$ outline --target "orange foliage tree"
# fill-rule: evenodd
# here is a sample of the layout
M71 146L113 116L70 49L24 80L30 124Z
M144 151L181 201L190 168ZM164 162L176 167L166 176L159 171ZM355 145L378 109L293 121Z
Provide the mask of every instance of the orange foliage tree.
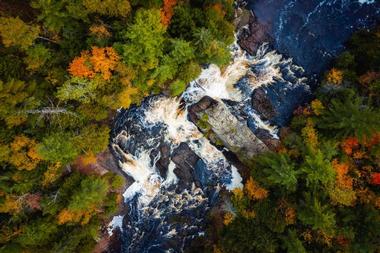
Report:
M163 3L163 7L161 11L161 22L164 26L168 26L170 23L172 17L174 13L174 8L177 2L177 0L164 0Z
M119 60L119 56L115 50L111 47L107 47L103 48L93 47L91 52L85 51L82 52L80 57L76 57L70 64L68 70L70 74L76 77L89 78L89 79L93 78L96 74L100 74L104 80L108 80L111 78L112 72L117 66Z
M337 186L342 188L351 189L352 189L353 185L353 179L348 175L349 169L349 165L346 163L339 163L337 159L333 160L332 165L334 169L336 172L336 178Z
M353 151L359 147L359 142L357 138L355 137L349 137L343 141L341 145L342 149L343 150L345 154L350 155L354 152Z
M224 9L222 4L221 3L217 3L213 5L212 4L212 8L220 17L224 17L226 14L225 10Z

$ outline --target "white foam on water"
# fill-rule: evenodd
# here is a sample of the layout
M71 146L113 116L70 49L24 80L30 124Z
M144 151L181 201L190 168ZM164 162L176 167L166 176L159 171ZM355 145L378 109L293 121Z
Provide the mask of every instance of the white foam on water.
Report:
M375 0L358 0L360 4L371 4L375 3Z
M170 161L168 168L167 176L165 181L164 182L165 186L166 185L176 184L178 181L178 179L175 173L174 174L175 164L172 162L174 161Z
M230 184L226 185L226 188L231 191L231 190L238 189L236 188L243 189L242 178L236 167L232 166L232 179Z
M122 232L123 230L123 225L122 227L123 221L124 216L120 215L116 215L118 216L114 216L112 220L109 224L107 228L107 231L109 235L110 236L114 235L113 234L114 229L119 228Z
M197 102L204 96L208 96L222 103L222 99L228 99L242 104L248 100L235 85L242 78L248 76L250 86L252 91L261 86L269 85L282 78L280 64L291 64L291 60L284 59L275 52L268 52L267 47L261 47L256 57L248 56L235 42L231 47L232 62L223 71L217 66L212 64L203 69L199 77L190 83L180 98L164 97L159 97L153 100L146 109L141 120L142 128L151 129L159 124L163 126L164 131L162 132L165 142L169 144L171 153L181 143L186 143L193 152L204 162L209 173L216 178L231 177L230 181L220 186L218 182L214 187L216 195L222 186L230 190L243 187L242 178L237 169L229 163L220 150L213 146L210 142L188 118L188 107ZM151 148L137 150L134 156L123 151L123 146L131 140L126 131L121 131L113 141L112 148L121 158L119 164L123 171L136 181L123 193L125 203L136 199L138 216L136 224L152 218L161 219L158 226L164 226L164 212L178 214L185 210L189 212L210 201L203 190L193 183L191 189L185 189L178 193L170 187L178 184L179 180L174 172L176 165L170 159L166 179L162 178L156 168L156 163L161 157L157 156L152 160L150 156L157 147L152 147L156 139L145 140ZM277 129L264 121L252 110L248 112L259 127L268 130L275 138L277 135ZM132 232L130 241L139 242L144 238L145 232L132 225L126 225ZM170 238L175 237L178 231L172 227L163 236ZM120 217L115 219L115 224L120 221ZM251 69L253 65L256 70L254 74ZM133 252L133 244L128 246ZM185 225L182 229L188 229ZM184 100L185 104L181 104Z

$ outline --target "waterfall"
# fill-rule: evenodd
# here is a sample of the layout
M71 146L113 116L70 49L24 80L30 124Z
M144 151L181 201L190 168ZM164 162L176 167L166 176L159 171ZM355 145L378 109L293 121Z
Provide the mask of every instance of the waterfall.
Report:
M231 47L232 61L223 72L218 66L212 64L205 68L197 79L191 82L180 98L174 98L161 95L149 97L139 106L134 106L127 110L121 110L116 121L111 146L122 170L134 180L123 195L129 212L124 217L123 238L123 252L181 252L189 241L204 234L204 219L208 211L215 203L221 189L231 190L242 187L242 179L237 169L225 158L223 151L213 146L188 117L188 108L206 95L222 103L232 101L241 108L242 120L251 121L256 127L264 129L277 139L277 128L262 120L251 105L251 94L257 88L271 85L280 80L289 80L283 76L297 75L291 71L295 68L291 60L284 58L264 45L260 48L255 56L248 55L235 42ZM305 79L294 77L293 83L285 82L284 89L288 85L304 85Z

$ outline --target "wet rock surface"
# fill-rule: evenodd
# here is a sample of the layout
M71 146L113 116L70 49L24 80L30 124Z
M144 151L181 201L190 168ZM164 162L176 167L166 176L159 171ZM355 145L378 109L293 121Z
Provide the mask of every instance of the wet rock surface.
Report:
M174 171L179 180L180 189L182 190L186 188L191 188L193 182L197 187L201 186L199 181L195 174L195 168L197 167L197 163L200 159L189 147L186 143L181 143L173 152L171 160L175 163L176 167Z
M269 29L270 29L269 25L258 22L257 18L252 11L249 14L247 28L242 30L239 34L238 41L239 45L250 54L254 55L259 47L264 43L267 42L272 42L273 40L270 34Z
M263 119L267 120L272 119L276 116L276 112L275 112L272 104L264 88L259 88L255 90L254 90L252 94L252 105L256 110L256 111L260 113Z
M310 90L306 87L302 85L290 85L281 81L280 81L272 85L265 87L261 87L255 90L252 95L252 106L264 119L268 120L273 124L281 127L287 125L291 118L293 112L298 106L308 102L312 96Z

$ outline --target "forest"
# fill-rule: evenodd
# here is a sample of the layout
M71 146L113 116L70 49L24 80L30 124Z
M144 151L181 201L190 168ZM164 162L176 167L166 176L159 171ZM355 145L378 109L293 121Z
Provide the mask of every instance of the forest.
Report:
M89 169L90 165L96 163L98 155L108 147L110 127L117 109L139 103L146 96L159 93L177 96L185 89L187 83L198 75L203 64L213 63L223 66L231 60L228 47L233 41L233 9L231 0L206 1L168 0L30 0L6 0L0 2L0 190L0 252L90 252L101 236L101 229L117 211L122 201L123 178L113 173L98 173Z
M234 0L2 0L0 5L0 253L91 252L104 235L107 225L123 204L124 176L110 171L99 171L91 169L108 150L112 123L118 109L140 104L146 97L157 94L176 97L182 94L189 82L195 79L208 64L216 64L223 70L231 61L230 45L235 41ZM359 31L347 42L346 49L319 78L318 88L313 93L313 100L295 110L290 125L280 130L281 144L276 150L259 155L246 164L249 174L243 181L245 187L226 193L231 208L218 217L207 217L206 236L189 248L188 252L235 253L260 252L280 252L299 253L308 252L333 252L380 253L380 26L370 31Z

